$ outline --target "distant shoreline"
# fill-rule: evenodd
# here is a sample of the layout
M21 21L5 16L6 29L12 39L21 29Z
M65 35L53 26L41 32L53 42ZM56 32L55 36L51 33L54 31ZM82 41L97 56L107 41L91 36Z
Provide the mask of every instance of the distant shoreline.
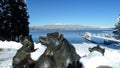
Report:
M113 30L113 28L104 28L94 27L88 26L74 25L46 25L44 26L30 26L30 30Z
M28 29L31 30L74 30L72 29ZM111 29L80 29L83 30L113 30ZM77 30L77 29L76 28L76 30Z

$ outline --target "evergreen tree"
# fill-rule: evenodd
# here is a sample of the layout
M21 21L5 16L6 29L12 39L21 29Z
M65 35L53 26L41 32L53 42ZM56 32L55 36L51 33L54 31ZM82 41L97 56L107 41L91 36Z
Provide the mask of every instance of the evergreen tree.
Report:
M1 0L0 3L0 37L3 37L6 41L7 39L5 37L9 38L9 40L14 40L15 42L17 37L18 39L18 36L22 34L22 35L27 36L29 35L29 25L28 18L29 18L27 10L27 6L25 2L25 0Z
M10 40L11 36L11 20L10 22L11 18L11 14L10 9L9 0L1 0L0 3L0 39L2 40L7 39L5 40Z
M120 16L119 14L118 21L115 25L114 32L113 30L114 36L115 38L119 40L120 40Z

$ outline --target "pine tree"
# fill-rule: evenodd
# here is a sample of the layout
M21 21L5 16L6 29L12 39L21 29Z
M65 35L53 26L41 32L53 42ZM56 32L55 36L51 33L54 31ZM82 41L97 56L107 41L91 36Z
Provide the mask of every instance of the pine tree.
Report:
M11 18L11 14L10 9L9 0L1 0L0 3L0 39L2 40L7 39L5 40L10 40L11 36L11 21L10 23Z
M114 36L115 38L119 40L120 40L120 16L119 14L118 21L115 25L114 32L113 30Z
M7 40L9 39L4 38L6 37L10 39L9 40L14 40L15 42L17 37L18 38L19 34L20 35L28 36L29 34L29 25L28 18L29 18L27 10L27 5L25 1L26 0L1 0L0 3L0 37L3 37L6 41ZM3 38L0 38L1 39Z

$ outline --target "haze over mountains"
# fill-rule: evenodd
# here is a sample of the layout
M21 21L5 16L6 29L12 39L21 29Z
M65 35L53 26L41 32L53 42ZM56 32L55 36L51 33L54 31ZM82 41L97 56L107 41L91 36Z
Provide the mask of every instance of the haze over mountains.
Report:
M75 25L66 25L58 24L54 24L56 25L51 25L37 26L30 26L30 30L109 30L113 28L105 28L93 27L89 26Z

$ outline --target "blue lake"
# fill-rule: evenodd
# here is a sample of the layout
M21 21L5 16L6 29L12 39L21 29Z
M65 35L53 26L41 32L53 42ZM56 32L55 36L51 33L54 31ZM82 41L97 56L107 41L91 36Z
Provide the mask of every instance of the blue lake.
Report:
M89 32L93 34L106 34L110 33L111 35L112 31L113 30L30 30L30 34L31 34L34 42L39 43L39 37L41 36L45 36L48 34L46 33L58 32L64 35L65 38L71 43L81 43L85 41L84 39L80 38L80 34L84 34L85 32Z

